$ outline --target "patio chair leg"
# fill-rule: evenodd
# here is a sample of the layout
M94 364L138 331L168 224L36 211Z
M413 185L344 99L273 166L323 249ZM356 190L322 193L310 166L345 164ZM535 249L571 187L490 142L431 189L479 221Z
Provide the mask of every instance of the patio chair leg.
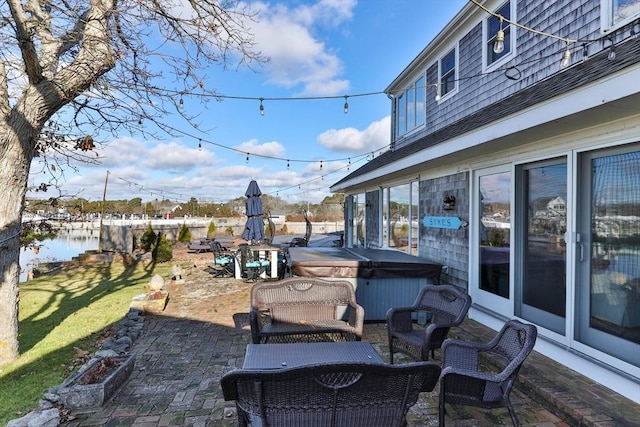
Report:
M518 427L519 425L519 423L514 410L510 403L509 404L507 407L509 411L514 427Z
M445 392L444 385L445 379L441 377L440 381L439 404L439 411L438 426L441 427L445 427L445 417L446 411L445 407L444 390Z

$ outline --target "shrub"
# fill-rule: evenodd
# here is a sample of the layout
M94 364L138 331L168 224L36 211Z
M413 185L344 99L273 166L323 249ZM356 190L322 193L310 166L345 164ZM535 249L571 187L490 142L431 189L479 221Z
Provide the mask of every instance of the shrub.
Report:
M184 222L183 224L179 231L178 236L178 241L183 243L187 243L190 242L192 237L189 229Z
M210 238L214 236L216 232L216 227L214 222L212 221L211 221L208 227L207 234L207 238Z
M157 239L157 235L154 232L152 228L151 223L149 223L147 229L143 234L140 239L140 245L142 250L146 252L150 252Z
M227 227L225 231L227 235L232 236L234 235L234 231L232 227L230 226L228 227Z
M172 259L173 251L173 247L171 242L163 235L159 234L157 238L156 243L152 251L152 257L155 262L159 263L166 262Z

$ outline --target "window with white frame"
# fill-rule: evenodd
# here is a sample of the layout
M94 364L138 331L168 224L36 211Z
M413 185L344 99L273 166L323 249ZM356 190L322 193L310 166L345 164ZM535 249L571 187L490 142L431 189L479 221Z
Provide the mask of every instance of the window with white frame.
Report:
M512 20L511 5L511 1L508 1L495 11L496 15L490 15L485 22L485 42L484 46L485 56L485 65L488 67L498 62L503 58L511 54L513 49L512 42L514 40L512 32L512 27L507 20Z
M439 73L440 95L443 97L448 94L452 93L456 89L457 61L456 48L454 48L439 60Z
M607 32L615 29L630 22L634 19L640 18L640 0L601 0L602 31Z
M423 76L418 79L407 89L396 96L396 135L402 135L424 124L425 120L425 77Z

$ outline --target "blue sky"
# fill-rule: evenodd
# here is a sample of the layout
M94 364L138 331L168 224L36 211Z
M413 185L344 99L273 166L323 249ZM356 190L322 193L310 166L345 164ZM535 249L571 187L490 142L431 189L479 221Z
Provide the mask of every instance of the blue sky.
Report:
M256 72L246 69L210 70L205 83L222 95L266 99L263 103L265 115L261 117L257 100L226 99L203 104L199 99L184 97L185 109L200 116L201 124L196 131L178 117L167 117L166 123L186 134L159 140L146 140L128 134L115 137L99 151L101 165L79 165L78 172L68 171L62 186L64 193L92 200L101 200L106 176L109 170L107 199L128 199L141 196L144 201L167 198L181 202L193 197L206 202L223 202L243 195L250 179L256 179L263 193L278 196L289 202L318 202L328 195L330 186L365 162L364 156L384 150L390 141L390 102L386 95L350 96L348 115L343 112L344 96L382 92L461 9L467 0L289 0L254 3L259 12L253 32L261 52L271 59ZM293 100L302 97L333 97L338 99ZM260 158L258 154L283 160ZM278 102L267 98L285 98Z

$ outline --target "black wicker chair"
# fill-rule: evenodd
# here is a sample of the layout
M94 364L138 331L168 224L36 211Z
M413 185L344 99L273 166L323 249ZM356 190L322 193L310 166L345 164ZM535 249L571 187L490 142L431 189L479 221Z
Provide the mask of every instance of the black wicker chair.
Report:
M533 349L538 333L535 325L525 324L517 320L511 320L506 323L498 334L489 343L480 343L449 339L442 344L443 363L440 379L439 412L439 425L445 427L445 404L466 405L489 409L507 407L514 425L519 426L518 421L509 397L518 373L524 361ZM498 370L489 368L489 366L498 366Z
M472 302L469 294L457 287L450 285L426 285L419 293L413 305L408 307L391 308L387 313L387 327L390 355L390 362L394 364L394 353L399 352L407 355L416 361L429 359L429 352L434 356L434 350L440 348L443 342L447 337L451 327L460 325L464 319ZM422 315L427 322L426 327L421 326L414 323Z
M311 427L362 426L373 427L406 426L406 415L410 407L416 403L420 392L433 391L441 370L434 362L417 362L403 365L374 364L370 363L324 364L273 370L235 370L227 373L220 379L224 400L236 400L238 426L300 426Z
M292 239L289 245L291 247L307 247L312 233L312 224L308 217L307 211L304 211L303 214L305 221L306 225L306 229L304 237L298 237Z

